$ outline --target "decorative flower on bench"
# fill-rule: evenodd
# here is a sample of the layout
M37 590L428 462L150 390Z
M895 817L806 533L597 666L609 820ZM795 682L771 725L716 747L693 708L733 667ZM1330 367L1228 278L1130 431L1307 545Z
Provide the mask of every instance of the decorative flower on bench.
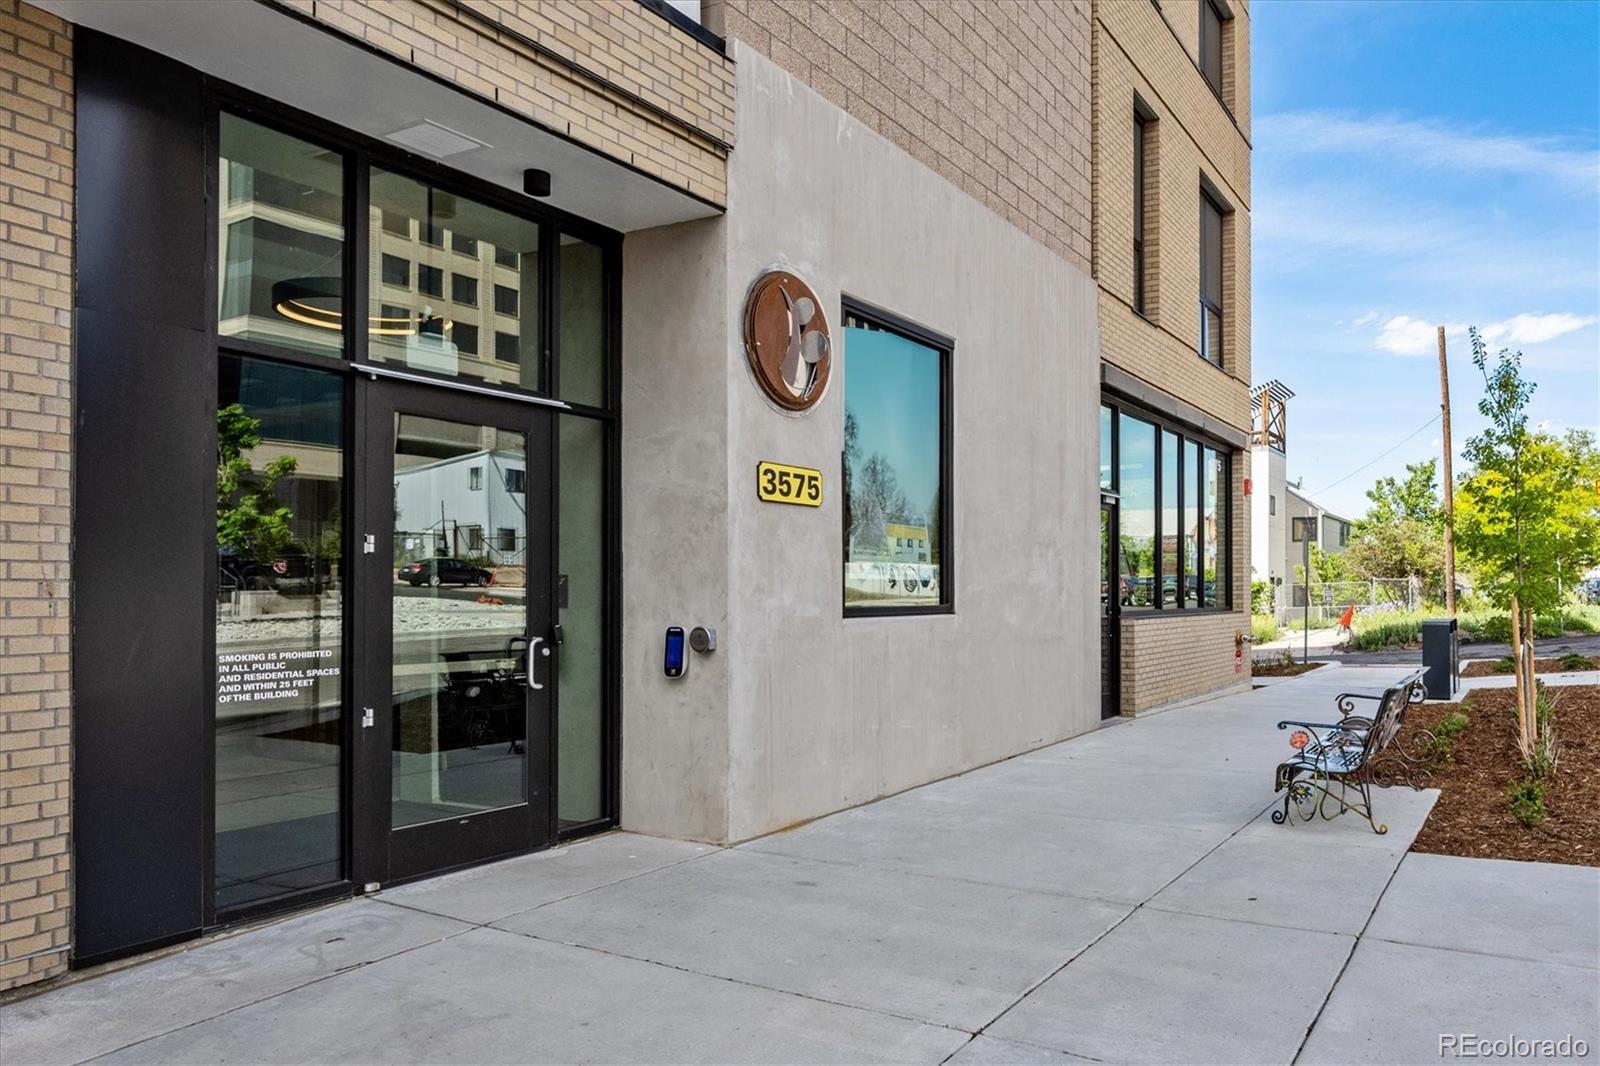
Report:
M1303 750L1308 744L1310 740L1309 734L1303 730L1297 730L1290 735L1289 742L1291 747L1298 751Z

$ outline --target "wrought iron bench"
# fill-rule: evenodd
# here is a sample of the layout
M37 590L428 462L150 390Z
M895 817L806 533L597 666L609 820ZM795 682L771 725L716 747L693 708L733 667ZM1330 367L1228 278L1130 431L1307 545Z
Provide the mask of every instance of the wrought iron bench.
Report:
M1403 784L1421 790L1431 776L1422 754L1432 743L1426 731L1411 738L1411 751L1405 750L1399 738L1408 707L1423 698L1422 680L1426 671L1418 669L1378 694L1342 693L1335 700L1342 717L1338 723L1319 723L1288 720L1277 723L1280 730L1295 728L1290 741L1297 753L1276 768L1275 791L1285 791L1283 807L1271 813L1274 824L1289 822L1291 811L1307 822L1320 815L1327 820L1353 810L1367 820L1377 834L1387 833L1387 826L1374 820L1371 788ZM1370 716L1355 714L1356 700L1373 700L1377 705Z

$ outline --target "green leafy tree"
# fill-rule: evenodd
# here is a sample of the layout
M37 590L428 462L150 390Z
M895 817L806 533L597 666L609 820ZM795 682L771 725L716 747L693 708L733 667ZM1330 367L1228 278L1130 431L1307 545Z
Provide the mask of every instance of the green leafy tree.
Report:
M1404 521L1414 521L1424 528L1443 533L1444 515L1437 479L1437 461L1431 459L1424 462L1407 465L1404 479L1389 477L1380 478L1366 494L1370 504L1366 517L1356 523L1357 530L1364 524L1388 525Z
M1544 614L1560 608L1563 596L1576 587L1584 571L1600 562L1600 459L1591 432L1575 429L1562 438L1529 431L1510 452L1467 451L1475 466L1457 489L1455 525L1457 544L1475 574L1478 587L1496 607L1506 608L1515 594L1522 610Z
M261 445L260 420L248 415L241 404L235 403L217 410L217 544L258 561L269 561L282 552L292 540L293 512L276 498L275 491L280 481L296 472L297 460L286 454L268 462L263 470L256 473L246 453Z
M1443 596L1444 546L1444 516L1437 480L1435 460L1407 465L1404 478L1381 477L1366 494L1370 504L1366 515L1354 523L1345 559L1346 579L1418 579L1426 596L1437 599Z

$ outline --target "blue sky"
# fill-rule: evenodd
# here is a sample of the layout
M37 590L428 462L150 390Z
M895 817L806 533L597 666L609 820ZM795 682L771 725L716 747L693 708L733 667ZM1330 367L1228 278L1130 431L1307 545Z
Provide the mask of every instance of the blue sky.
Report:
M846 328L845 393L856 400L850 405L857 415L859 459L862 463L874 453L882 453L894 469L900 486L916 515L891 517L925 517L938 487L940 398L939 355L931 349L891 332Z
M1253 380L1281 379L1298 394L1288 407L1288 474L1329 508L1358 518L1373 480L1441 452L1438 422L1405 439L1439 412L1435 326L1447 325L1456 470L1464 441L1483 424L1476 410L1482 380L1471 364L1465 327L1479 325L1492 344L1522 350L1526 374L1538 383L1531 416L1553 430L1600 425L1600 19L1596 3L1312 2L1308 0L1260 0L1252 5L1253 277Z

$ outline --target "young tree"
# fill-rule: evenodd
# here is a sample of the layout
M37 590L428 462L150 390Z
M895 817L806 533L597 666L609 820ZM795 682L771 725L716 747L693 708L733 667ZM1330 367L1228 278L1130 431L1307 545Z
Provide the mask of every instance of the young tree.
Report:
M1529 431L1527 409L1536 386L1521 375L1521 354L1501 349L1492 368L1481 336L1472 330L1473 361L1484 377L1485 393L1477 406L1489 425L1466 443L1465 454L1472 466L1456 493L1455 542L1476 573L1478 586L1495 603L1510 612L1519 722L1519 745L1529 763L1540 741L1534 708L1533 637L1535 615L1558 608L1563 594L1600 555L1600 469L1590 433L1577 432L1563 440Z
M246 452L261 445L260 420L247 415L242 405L236 403L220 409L217 415L217 543L258 561L268 561L283 551L292 539L293 512L278 501L274 493L277 484L297 469L297 459L286 454L268 462L263 472L255 472Z

